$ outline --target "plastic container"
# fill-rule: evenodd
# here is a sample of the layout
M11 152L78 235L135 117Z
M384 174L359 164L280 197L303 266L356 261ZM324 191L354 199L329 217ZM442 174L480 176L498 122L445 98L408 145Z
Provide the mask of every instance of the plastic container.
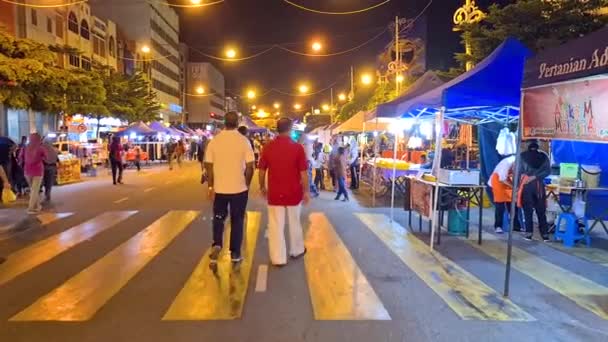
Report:
M579 165L575 163L560 163L560 178L578 179Z
M597 188L599 187L601 172L602 172L601 168L597 165L581 165L581 178L585 183L587 188Z
M458 236L465 236L467 231L467 222L469 219L466 209L452 209L448 211L448 234Z

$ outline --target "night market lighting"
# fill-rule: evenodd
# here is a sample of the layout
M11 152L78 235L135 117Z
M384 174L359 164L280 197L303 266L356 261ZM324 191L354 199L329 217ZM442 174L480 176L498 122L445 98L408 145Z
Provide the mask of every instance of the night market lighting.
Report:
M205 93L205 91L204 87L200 86L196 88L196 90L197 94L201 95Z
M317 52L321 51L322 47L322 44L320 42L316 41L312 43L312 47L311 45L313 51Z
M236 57L237 54L235 49L231 48L227 48L225 52L226 57L231 59Z
M302 107L302 105L297 103L295 104L294 105L294 109L296 110L300 110Z
M4 0L0 0L0 2L3 2L11 4L25 7L36 8L55 8L64 7L81 4L86 2L89 0L67 1L63 3L55 4L31 4L25 3L22 1Z
M252 110L256 110L257 108L257 106L256 105L252 105L251 108Z
M396 76L396 82L398 83L402 83L404 80L404 76L400 74Z
M196 5L200 5L202 1L200 0L190 0L191 4Z
M372 10L379 7L384 5L390 2L392 0L385 0L378 3L370 6L366 8L355 10L340 12L335 12L318 10L301 5L296 3L289 0L282 0L286 3L299 9L319 14L336 15L347 15L360 13Z
M323 104L322 107L323 111L327 112L328 111L330 110L330 106L326 104Z
M346 101L347 97L346 94L342 93L341 92L338 96L339 101Z
M314 109L314 114L318 114L317 115L321 113L322 112L318 109Z
M280 103L276 102L273 104L273 106L275 109L279 109L280 107Z
M301 94L304 94L308 93L309 89L308 85L304 84L301 84L298 89Z
M366 85L370 85L372 82L373 78L371 74L367 73L361 76L361 80L362 84Z
M143 47L142 45L141 52L145 54L152 52L151 51L151 50L149 46L145 45Z
M256 92L254 90L251 90L247 91L247 98L250 99L254 99L256 96Z

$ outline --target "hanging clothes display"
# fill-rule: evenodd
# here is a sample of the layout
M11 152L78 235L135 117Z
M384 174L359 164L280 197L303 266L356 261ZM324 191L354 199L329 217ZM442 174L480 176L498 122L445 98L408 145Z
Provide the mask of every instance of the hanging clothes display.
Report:
M516 145L516 141L517 139L514 133L510 132L506 127L501 130L497 139L496 149L499 154L503 156L507 156L510 155L515 154L517 150Z

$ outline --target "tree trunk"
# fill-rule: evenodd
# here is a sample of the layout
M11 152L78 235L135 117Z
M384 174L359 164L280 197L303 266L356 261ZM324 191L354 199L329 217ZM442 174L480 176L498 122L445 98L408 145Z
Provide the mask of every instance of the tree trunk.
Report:
M96 139L99 139L100 137L100 121L102 117L100 116L102 115L97 115L97 126L96 135Z

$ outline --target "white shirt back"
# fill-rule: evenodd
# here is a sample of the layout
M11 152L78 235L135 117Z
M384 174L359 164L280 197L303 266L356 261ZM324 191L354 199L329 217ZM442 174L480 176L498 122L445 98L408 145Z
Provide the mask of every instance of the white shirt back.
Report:
M215 193L222 194L236 194L244 192L248 189L245 178L245 169L247 163L252 163L255 161L254 154L249 141L241 134L236 130L224 130L215 136L208 144L205 154L205 162L213 164L214 186Z
M504 182L508 179L509 173L512 167L515 162L515 156L510 156L501 160L497 165L494 170L494 171L498 176L500 182Z

